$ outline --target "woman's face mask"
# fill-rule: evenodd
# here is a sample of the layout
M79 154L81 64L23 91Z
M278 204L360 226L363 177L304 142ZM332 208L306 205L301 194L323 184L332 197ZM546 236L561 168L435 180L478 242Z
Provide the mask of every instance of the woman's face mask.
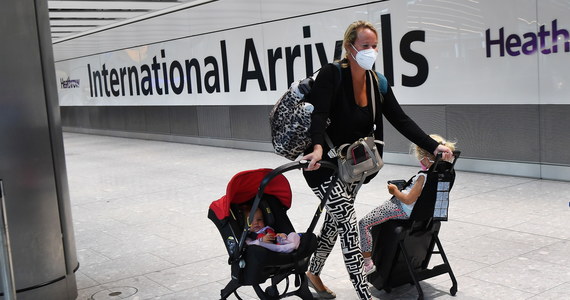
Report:
M358 51L355 46L351 43L352 48L357 51L356 57L351 53L352 57L355 59L359 66L366 70L371 70L376 60L378 54L375 50L371 48Z

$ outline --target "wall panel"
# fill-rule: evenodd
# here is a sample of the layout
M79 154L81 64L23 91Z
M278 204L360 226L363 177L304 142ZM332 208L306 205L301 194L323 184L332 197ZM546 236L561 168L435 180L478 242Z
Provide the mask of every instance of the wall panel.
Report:
M566 166L570 166L570 143L569 139L570 133L570 106L564 105L544 105L540 107L540 142L541 156L540 160L542 163Z
M203 137L212 138L231 139L231 124L229 114L230 116L230 108L221 106L206 106L204 107L197 107L197 115L199 132L199 136Z
M232 138L241 140L264 141L270 141L271 137L271 133L269 127L268 115L273 106L230 106L230 115Z
M169 109L169 117L171 129L171 133L174 135L189 136L198 136L199 134L198 130L197 107L193 106L170 106Z

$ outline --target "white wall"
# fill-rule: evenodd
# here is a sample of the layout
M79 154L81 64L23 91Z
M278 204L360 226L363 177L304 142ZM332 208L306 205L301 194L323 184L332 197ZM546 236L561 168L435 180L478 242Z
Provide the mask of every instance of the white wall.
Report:
M570 180L570 137L567 133L570 93L570 0L494 0L340 1L200 0L54 42L59 98L65 116L81 127L107 131L145 132L176 135L172 127L185 126L184 135L198 138L202 143L218 145L220 140L258 143L267 139L265 115L251 119L252 112L264 114L267 107L273 105L292 79L298 79L319 68L321 61L332 61L345 29L354 20L363 19L374 23L381 34L379 56L375 67L387 76L399 101L407 112L428 132L437 132L459 141L468 170L547 178ZM387 153L396 153L395 162L405 161L407 144L398 133L387 127ZM176 107L185 107L195 115L189 124L173 124L181 119L163 121ZM130 94L127 67L137 71L139 84L153 95ZM194 60L200 70L199 81L193 68L189 79L193 91L188 88L186 62ZM210 114L224 115L217 124L228 124L211 134ZM262 134L252 139L249 128L259 128ZM279 51L282 58L271 61L270 54ZM94 95L94 87L100 83L103 94ZM298 49L298 55L287 59L287 52L294 53ZM246 114L242 106L251 106L253 110ZM237 129L233 127L240 122L248 122ZM95 109L116 106L116 110ZM180 94L175 93L175 87L181 87ZM135 124L127 124L129 115ZM139 106L147 109L133 112ZM166 94L165 81L170 89Z

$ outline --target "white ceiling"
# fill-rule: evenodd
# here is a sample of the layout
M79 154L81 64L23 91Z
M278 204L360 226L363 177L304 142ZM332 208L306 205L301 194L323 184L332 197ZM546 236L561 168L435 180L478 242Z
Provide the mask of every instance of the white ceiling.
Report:
M48 3L51 33L53 41L68 37L103 26L122 21L153 12L159 10L165 9L192 0L136 0L132 1L96 0L91 0L87 1L81 0L49 0Z

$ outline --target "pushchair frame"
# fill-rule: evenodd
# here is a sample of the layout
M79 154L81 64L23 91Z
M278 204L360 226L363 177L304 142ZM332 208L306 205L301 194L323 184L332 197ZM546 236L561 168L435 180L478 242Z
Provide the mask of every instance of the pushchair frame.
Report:
M270 254L283 258L290 259L287 255L291 255L292 263L279 266L273 265L269 267L264 266L262 262L258 265L251 264L251 257L257 258L252 251L260 252L269 250L259 247L247 247L246 237L257 209L264 202L272 202L264 200L270 195L265 193L266 187L277 177L289 171L308 167L309 161L302 160L285 164L269 171L261 180L251 206L250 212L240 232L231 232L237 239L226 238L222 232L220 222L213 212L211 204L208 216L218 227L228 250L228 264L231 265L232 277L229 283L220 291L221 299L227 299L232 293L240 300L237 289L243 286L252 286L257 295L261 299L279 299L295 295L303 299L314 299L308 288L308 280L305 273L308 268L308 260L316 248L316 237L313 232L335 184L338 179L337 172L337 166L331 162L321 161L321 167L332 169L334 173L332 180L323 198L319 203L307 231L302 234L299 249L287 254L278 253ZM295 275L295 285L299 289L288 292L290 275ZM286 279L286 286L282 293L278 292L277 285ZM271 278L271 283L264 291L260 285L266 281ZM248 268L252 268L257 271L253 276Z
M390 220L375 226L371 229L373 238L372 258L376 266L376 271L369 275L369 280L373 286L380 290L390 293L393 288L408 283L415 285L418 294L418 299L424 299L424 295L420 281L448 273L452 283L450 294L455 297L457 290L457 281L451 267L440 240L438 236L442 221L447 221L447 213L443 217L436 213L436 201L440 200L440 190L444 190L448 197L455 180L455 164L460 155L461 151L454 151L454 162L446 162L442 160L441 153L437 155L434 163L427 172L428 176L425 184L436 185L423 190L409 219L403 220ZM429 268L427 267L433 254L439 254L444 262ZM430 190L424 195L425 190Z

